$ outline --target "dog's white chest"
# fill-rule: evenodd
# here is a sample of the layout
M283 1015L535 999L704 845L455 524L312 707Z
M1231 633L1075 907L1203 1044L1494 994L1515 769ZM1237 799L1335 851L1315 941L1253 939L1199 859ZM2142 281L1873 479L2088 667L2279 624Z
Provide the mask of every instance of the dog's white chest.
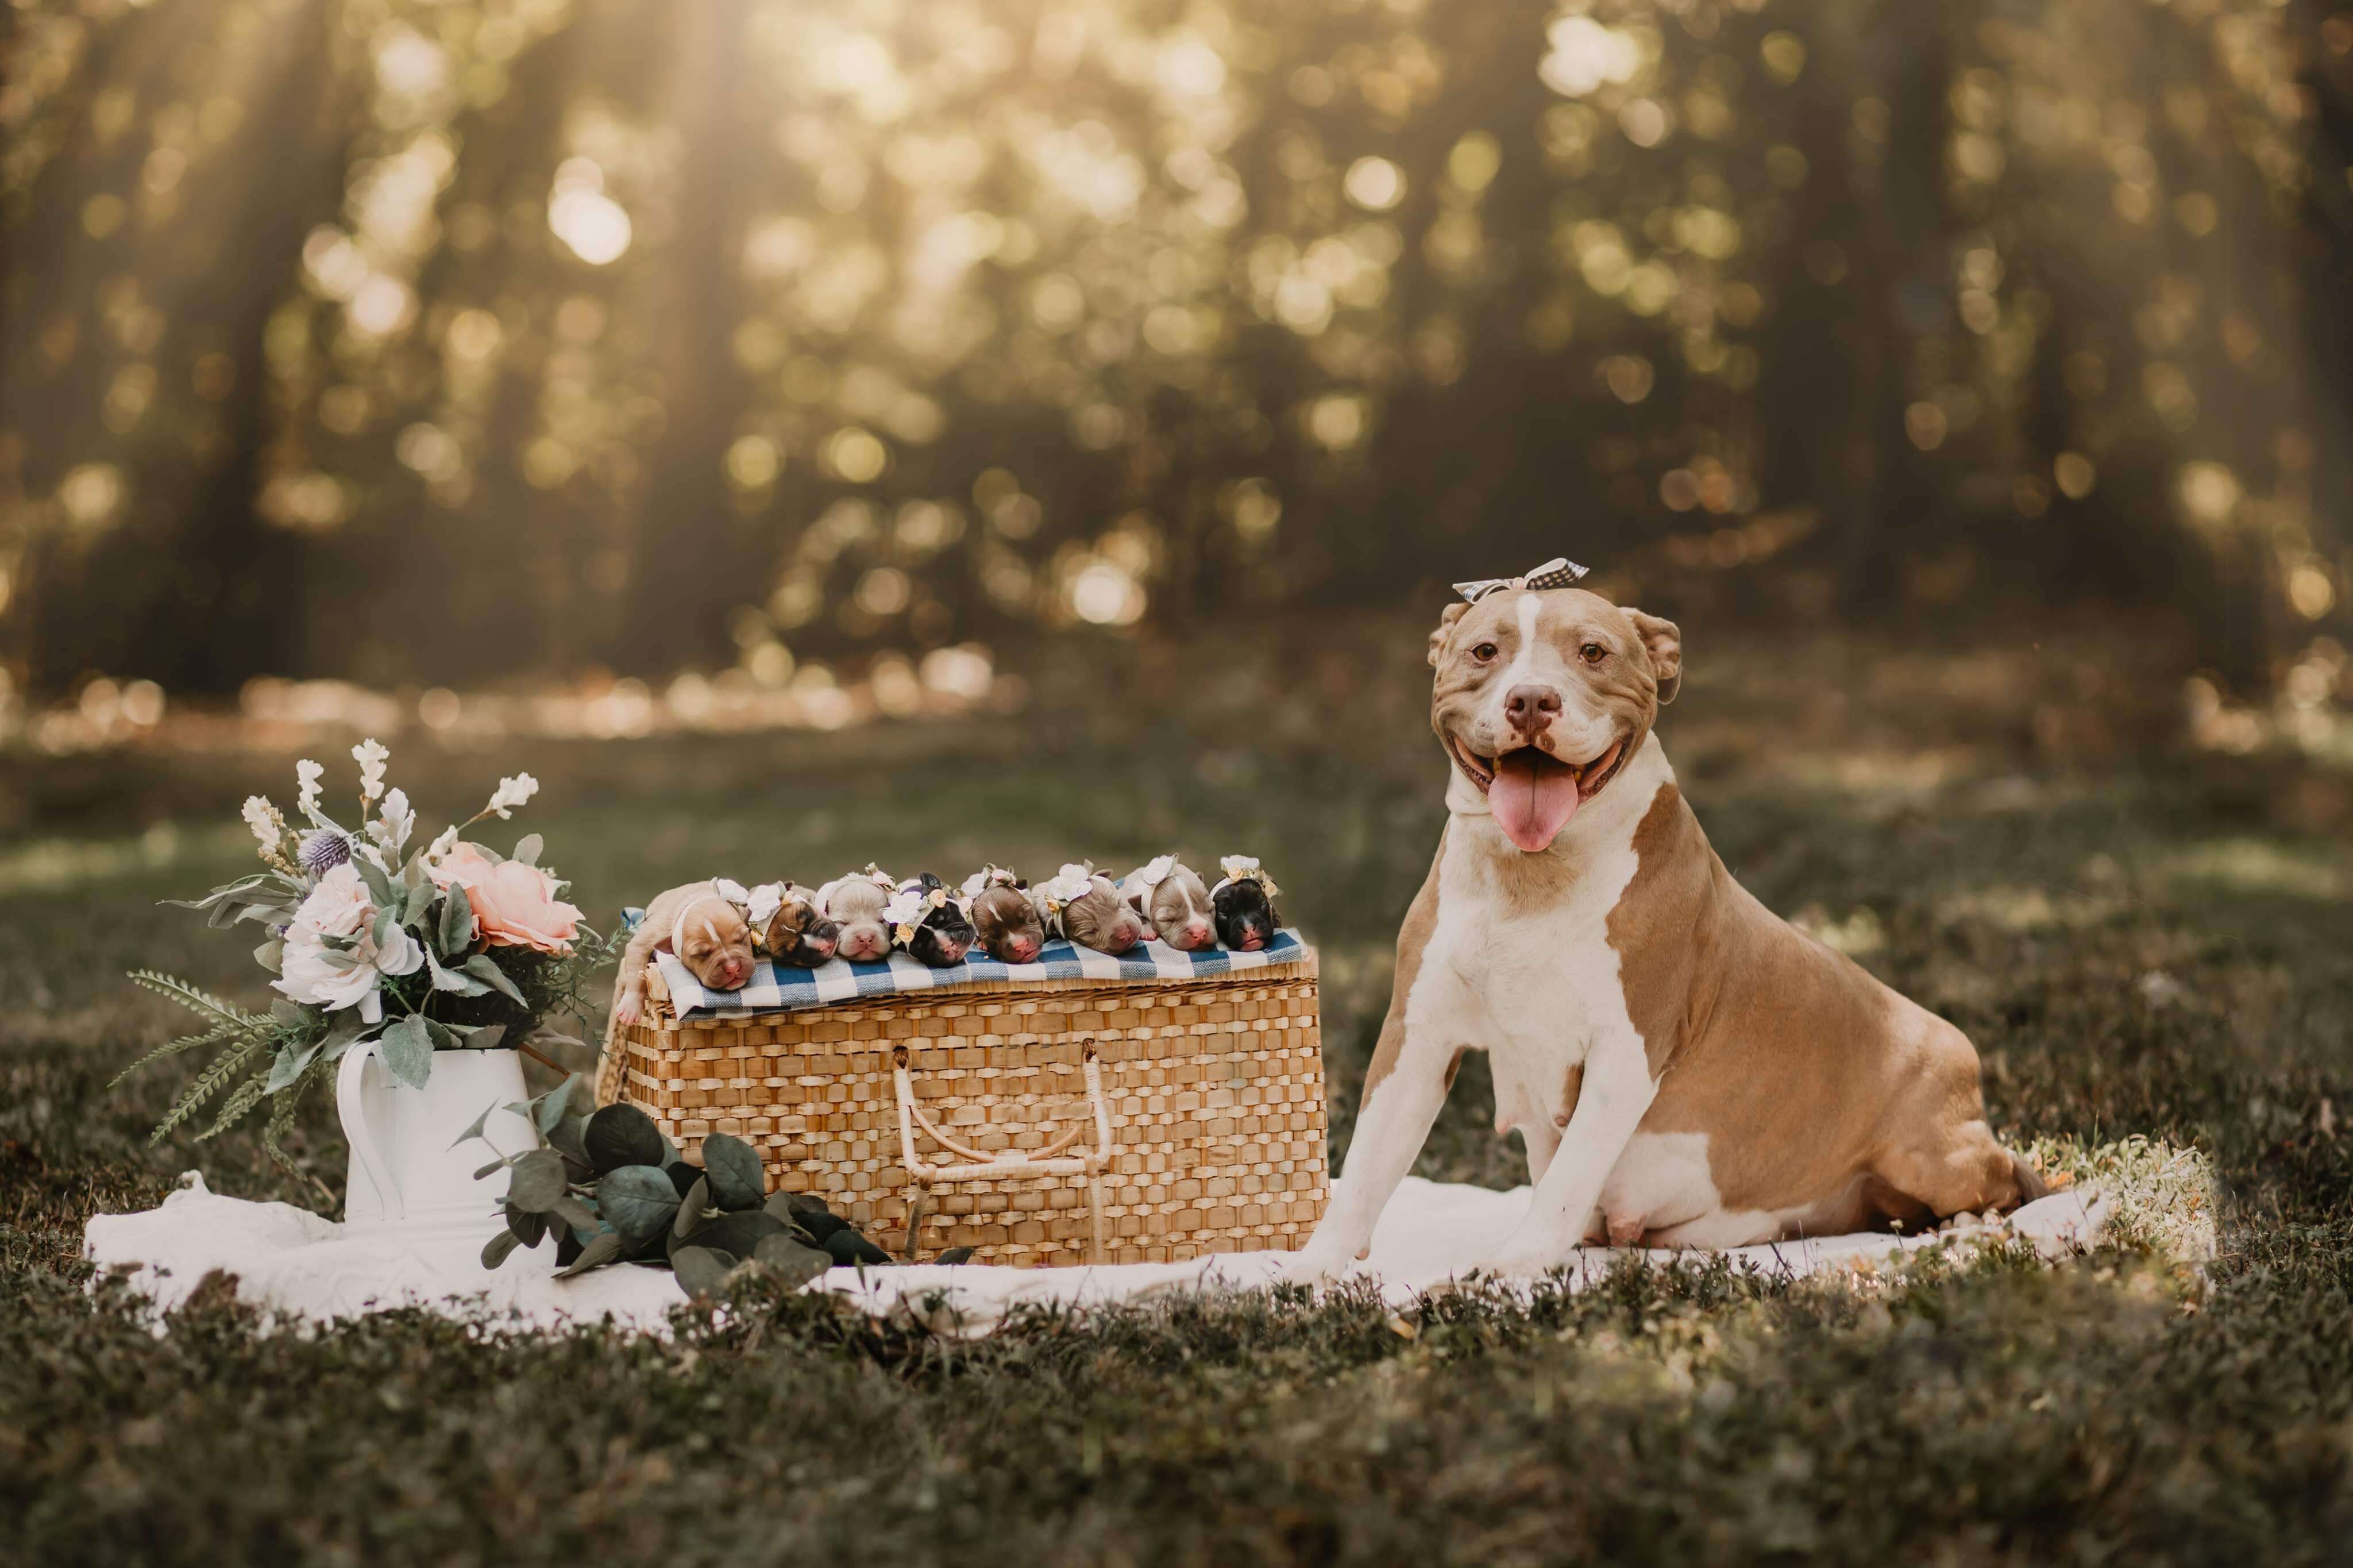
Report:
M1486 824L1451 835L1441 872L1440 914L1430 952L1482 1015L1484 1027L1464 1042L1492 1051L1499 1085L1509 1080L1555 1098L1568 1069L1580 1064L1598 1044L1630 1041L1637 1049L1609 921L1637 869L1631 825L1623 810L1608 814L1577 839L1575 855L1538 864L1499 861L1472 838ZM1646 803L1646 792L1629 789L1627 804Z

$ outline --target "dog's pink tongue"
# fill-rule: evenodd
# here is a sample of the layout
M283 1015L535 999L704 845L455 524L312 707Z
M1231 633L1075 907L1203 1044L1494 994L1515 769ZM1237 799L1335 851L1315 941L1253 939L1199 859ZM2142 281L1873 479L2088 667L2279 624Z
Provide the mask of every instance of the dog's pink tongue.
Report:
M1507 754L1498 761L1496 775L1487 795L1490 808L1498 824L1519 848L1531 854L1546 848L1573 816L1580 801L1576 774L1568 766L1530 748Z

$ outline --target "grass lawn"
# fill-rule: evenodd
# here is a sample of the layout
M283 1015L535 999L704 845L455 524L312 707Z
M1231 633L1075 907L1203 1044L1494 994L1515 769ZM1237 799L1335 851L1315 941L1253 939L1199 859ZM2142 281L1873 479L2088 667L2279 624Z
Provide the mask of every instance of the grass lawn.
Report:
M1799 1559L1864 1563L2353 1563L2353 874L2341 780L2276 762L2189 757L2161 745L2176 685L2160 651L2091 636L2070 648L2010 641L1931 652L1839 639L1706 647L1662 733L1715 846L1746 884L1970 1031L2002 1135L2075 1150L2146 1140L2201 1152L2215 1173L2221 1251L2201 1279L2140 1231L2073 1265L1922 1271L1892 1289L1630 1268L1576 1299L1446 1298L1407 1321L1362 1298L1182 1307L1077 1327L1042 1319L961 1347L878 1328L805 1297L756 1304L726 1327L688 1320L674 1342L513 1336L397 1313L313 1336L263 1334L216 1290L155 1338L77 1261L89 1215L153 1205L191 1167L221 1192L326 1206L341 1199L343 1146L323 1102L306 1107L294 1174L266 1162L256 1128L149 1148L144 1134L191 1068L174 1064L109 1093L107 1080L174 1024L119 974L149 963L259 1001L248 946L153 901L202 890L248 858L235 804L250 788L291 795L289 757L237 752L0 761L0 1561L1169 1563ZM1390 941L1435 842L1443 763L1426 731L1419 627L1387 623L1198 661L1152 649L1123 670L1124 702L1044 667L1022 719L833 735L521 747L491 754L396 744L393 772L434 826L520 764L546 783L528 819L595 919L688 875L824 877L867 859L959 874L987 857L1039 872L1079 852L1120 869L1164 847L1260 853L1292 893L1287 914L1322 946L1337 1149L1387 994ZM1423 1174L1502 1185L1525 1179L1473 1058L1420 1164Z

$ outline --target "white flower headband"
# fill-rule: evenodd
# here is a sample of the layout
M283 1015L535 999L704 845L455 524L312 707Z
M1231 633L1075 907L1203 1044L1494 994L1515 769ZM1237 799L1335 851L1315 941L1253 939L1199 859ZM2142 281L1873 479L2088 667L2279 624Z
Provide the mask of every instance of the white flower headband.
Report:
M1050 934L1066 934L1062 916L1069 905L1090 891L1095 882L1109 884L1107 879L1095 872L1091 863L1065 863L1056 877L1032 889L1030 898Z
M902 947L911 942L914 934L932 912L944 907L950 900L945 887L925 888L919 882L911 882L898 887L882 913L882 919L892 927L894 941Z
M1007 868L990 864L967 878L961 886L962 894L967 902L976 899L991 886L1018 887L1018 879L1016 873Z
M1147 895L1169 877L1177 862L1175 854L1165 854L1155 858L1140 869L1137 876Z
M1270 876L1263 870L1257 857L1228 856L1219 860L1224 876L1210 890L1212 899L1219 891L1238 882L1248 880L1259 882L1269 900L1279 896L1280 890Z
M876 863L870 862L860 875L887 893L895 891L899 885L896 879L888 873L881 869Z

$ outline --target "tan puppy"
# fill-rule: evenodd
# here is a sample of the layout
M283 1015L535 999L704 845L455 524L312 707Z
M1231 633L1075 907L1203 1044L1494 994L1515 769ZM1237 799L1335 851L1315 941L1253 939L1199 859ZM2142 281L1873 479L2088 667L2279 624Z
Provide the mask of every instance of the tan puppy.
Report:
M673 952L702 985L720 991L738 990L750 979L754 963L754 935L744 907L721 893L716 881L701 881L667 889L649 905L645 916L624 950L607 1033L609 1041L615 1027L631 1027L642 1014L647 968L657 952Z
M1109 878L1095 871L1092 862L1065 864L1055 879L1032 889L1031 898L1048 933L1064 936L1076 944L1113 954L1124 953L1142 942L1145 929L1143 918L1124 901Z
M817 905L825 917L839 926L835 955L850 962L878 962L886 958L891 949L891 932L882 917L884 907L896 891L896 881L871 862L864 871L846 875L824 885L817 894Z
M1355 1139L1324 1221L1293 1267L1297 1279L1326 1278L1363 1252L1381 1211L1420 1148L1464 1050L1491 1053L1500 1130L1521 1130L1535 1189L1530 1213L1493 1263L1505 1272L1541 1273L1583 1241L1717 1247L2013 1206L2045 1191L2034 1172L1994 1140L1984 1117L1977 1055L1965 1035L1776 916L1732 879L1680 793L1651 725L1680 683L1683 647L1675 626L1581 590L1506 588L1450 610L1430 639L1433 727L1450 761L1448 828L1399 936L1393 998L1368 1073Z
M1128 904L1145 918L1162 942L1180 951L1196 951L1211 946L1216 941L1209 889L1199 875L1171 855L1162 856L1128 874L1119 887Z

